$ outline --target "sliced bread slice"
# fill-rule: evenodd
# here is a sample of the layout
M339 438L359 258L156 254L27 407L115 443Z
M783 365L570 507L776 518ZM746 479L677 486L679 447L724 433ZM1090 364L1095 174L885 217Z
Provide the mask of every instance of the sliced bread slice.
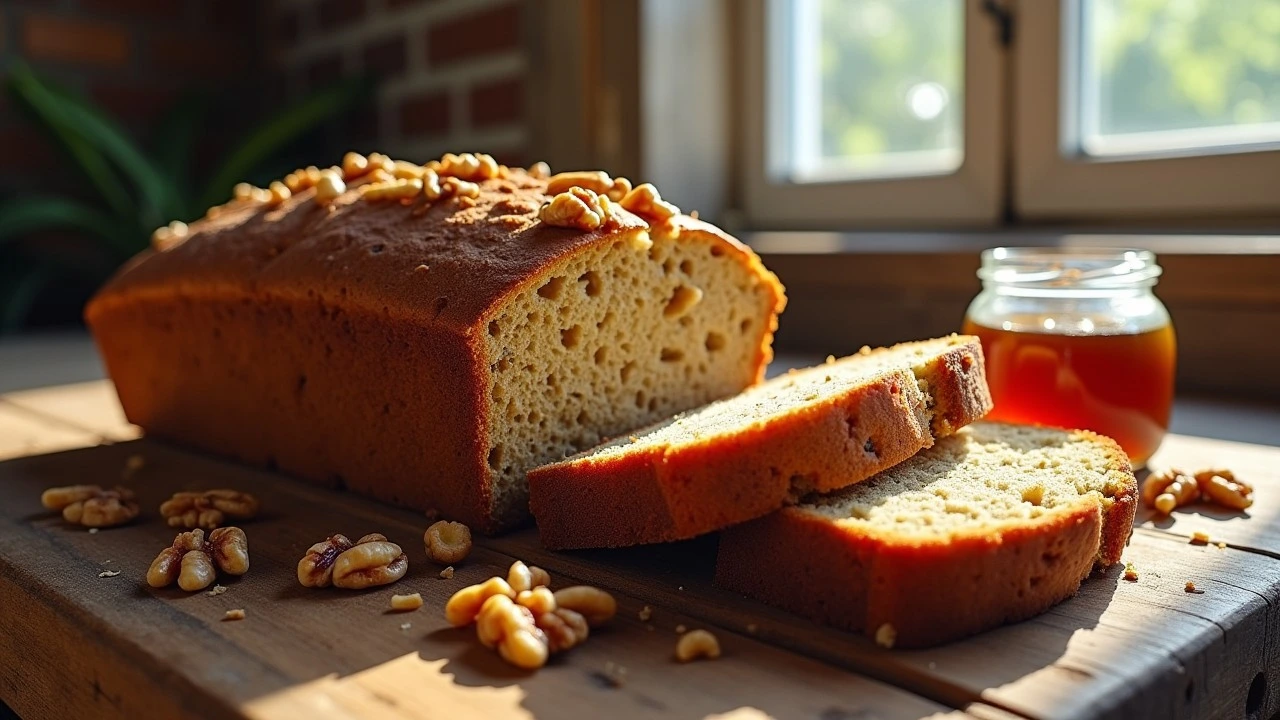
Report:
M685 539L764 515L808 493L830 491L866 479L932 445L935 439L983 416L991 407L980 344L973 336L954 336L875 350L866 349L851 357L788 374L563 461L536 468L528 474L531 507L544 545L552 549L623 546Z
M1135 511L1136 483L1127 456L1113 440L1093 433L984 422L974 424L872 479L727 530L720 539L715 583L821 622L867 634L883 644L911 647L934 645L1038 614L1075 593L1093 567L1117 564L1131 531Z

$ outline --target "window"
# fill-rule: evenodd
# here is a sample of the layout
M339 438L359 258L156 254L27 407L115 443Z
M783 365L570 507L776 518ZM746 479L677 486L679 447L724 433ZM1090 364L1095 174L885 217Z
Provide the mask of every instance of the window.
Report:
M857 227L996 225L1010 215L1014 221L1088 221L1221 216L1275 217L1280 211L1280 0L1004 0L748 0L742 7L741 180L743 206L752 224L761 227ZM1005 49L1000 41L1000 7L1012 14L1012 45Z
M973 0L752 0L737 5L745 10L743 148L745 207L754 225L827 226L850 219L876 225L994 223L1000 215L1001 131L999 41Z

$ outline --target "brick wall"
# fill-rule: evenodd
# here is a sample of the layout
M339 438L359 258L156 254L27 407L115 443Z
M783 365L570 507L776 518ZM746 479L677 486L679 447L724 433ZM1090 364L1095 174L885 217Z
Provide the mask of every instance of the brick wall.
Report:
M141 139L184 89L197 88L209 91L242 84L259 61L260 22L253 0L3 0L0 4L0 69L15 57L25 59L36 71L84 92ZM0 189L7 191L34 184L49 189L67 188L70 179L39 168L51 168L55 154L43 137L25 123L6 97L0 100Z
M377 78L376 100L349 137L351 147L361 149L385 148L392 154L421 161L452 151L478 150L493 153L502 163L527 163L528 131L525 116L525 79L529 68L523 41L525 4L517 0L271 0L268 12L268 45L271 65L285 77L289 92L298 93L339 75Z

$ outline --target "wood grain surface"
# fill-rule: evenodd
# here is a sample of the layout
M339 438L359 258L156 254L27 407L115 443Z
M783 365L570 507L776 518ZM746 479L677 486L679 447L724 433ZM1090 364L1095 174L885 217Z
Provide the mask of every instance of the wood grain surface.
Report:
M715 537L649 548L551 553L541 549L533 529L479 542L471 557L446 581L421 549L425 517L135 437L104 382L18 393L0 398L0 608L0 697L24 718L64 717L393 718L430 717L807 718L813 720L928 717L1033 718L1270 718L1280 707L1280 531L1280 449L1172 436L1152 462L1153 467L1226 465L1255 483L1257 501L1247 514L1223 514L1199 507L1164 521L1144 517L1124 556L1140 571L1137 582L1124 581L1119 569L1088 579L1077 596L1039 617L936 649L885 651L854 635L825 628L710 586ZM557 586L583 582L606 587L619 598L620 612L613 624L535 674L517 672L475 641L474 631L449 629L440 609L452 591L506 570L515 557L549 568ZM173 491L215 487L246 489L263 499L263 514L242 526L249 536L252 570L217 596L150 589L142 579L151 560L174 536L155 510ZM361 592L304 589L293 572L307 546L336 531L353 536L383 531L411 557L409 576L394 586ZM116 484L130 455L145 457L145 467L126 481L140 496L145 515L131 525L91 534L40 508L39 493L49 486L82 483ZM680 665L673 660L677 626L712 628L726 651L720 660ZM427 604L415 613L388 612L391 593L421 592ZM1194 529L1228 541L1227 548L1189 544ZM243 607L246 620L224 623L223 613ZM1188 579L1203 593L1184 591Z

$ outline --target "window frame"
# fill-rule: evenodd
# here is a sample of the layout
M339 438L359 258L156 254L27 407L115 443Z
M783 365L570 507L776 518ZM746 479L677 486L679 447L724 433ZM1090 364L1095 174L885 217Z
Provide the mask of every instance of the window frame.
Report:
M741 4L742 73L742 131L739 135L741 186L745 218L752 227L828 227L846 225L897 227L968 227L997 225L1004 214L1006 156L1003 53L997 28L984 13L981 0L964 0L964 65L963 158L958 169L946 174L887 177L798 184L775 181L768 171L767 137L770 131L767 80L767 19L772 3L786 0L747 0Z
M1101 221L1141 217L1181 218L1231 215L1272 216L1280 209L1280 195L1274 182L1280 177L1280 150L1221 147L1197 155L1182 151L1163 154L1094 157L1066 153L1063 129L1075 120L1065 112L1076 81L1077 57L1064 58L1063 48L1075 49L1063 39L1077 30L1081 0L1036 0L1018 3L1013 52L1013 204L1018 217L1028 220Z

